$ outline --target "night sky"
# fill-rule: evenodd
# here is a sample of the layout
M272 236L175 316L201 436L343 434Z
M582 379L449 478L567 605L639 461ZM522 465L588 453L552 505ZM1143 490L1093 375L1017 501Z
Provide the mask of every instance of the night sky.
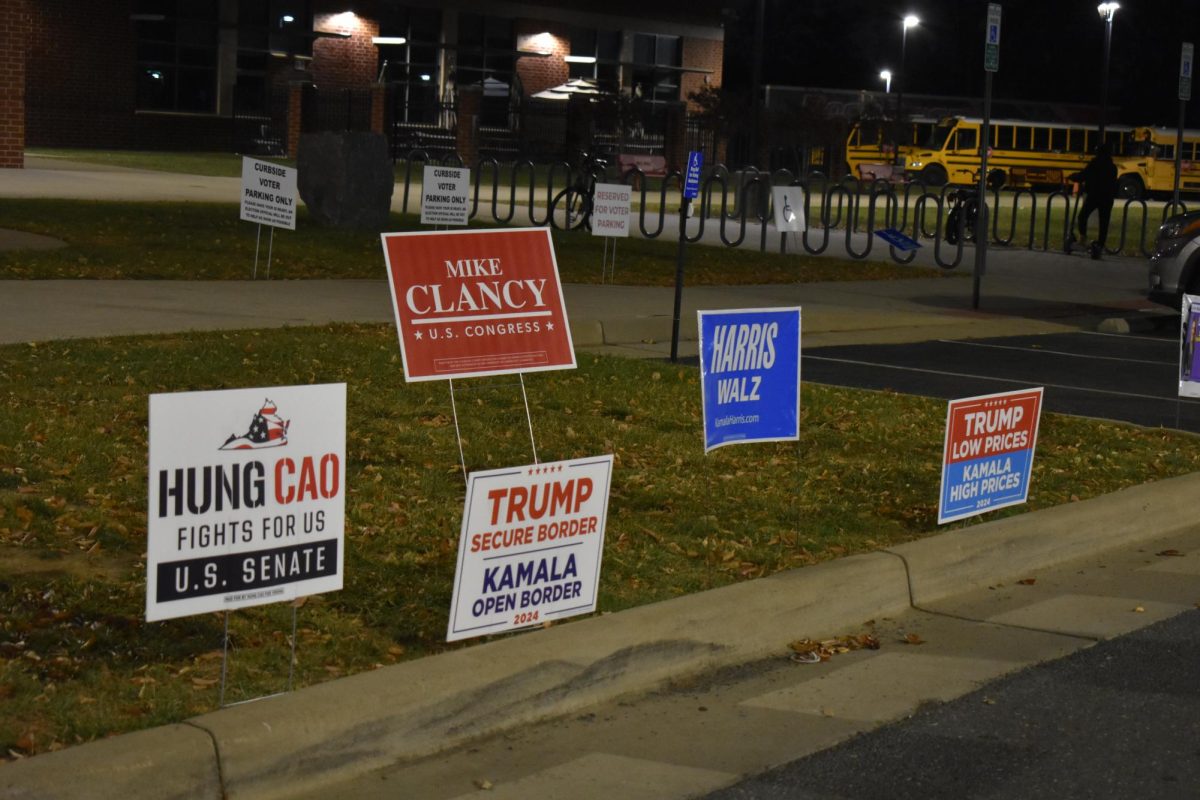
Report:
M908 31L905 92L981 97L984 89L983 38L987 0L764 0L766 13L763 83L799 86L883 90L880 69L900 70L901 19L910 12L920 17L921 25ZM1100 105L1105 23L1096 10L1097 0L1008 0L1003 3L1000 67L993 84L993 97ZM1177 83L1181 43L1191 40L1200 52L1200 0L1125 0L1113 21L1109 97L1110 121L1175 126L1178 120ZM736 90L750 85L755 10L759 0L734 0L726 18L726 87ZM1200 128L1200 88L1197 84L1188 111L1188 126Z

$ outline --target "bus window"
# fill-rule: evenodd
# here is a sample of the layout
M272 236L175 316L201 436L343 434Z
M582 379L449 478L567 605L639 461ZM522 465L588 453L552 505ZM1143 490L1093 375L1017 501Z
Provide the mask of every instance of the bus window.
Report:
M996 140L995 147L998 149L1011 149L1013 140L1013 126L1009 125L999 125L995 126L996 134Z
M925 145L928 149L938 151L942 150L945 145L950 134L954 128L954 123L950 123L943 125L939 125L932 129Z
M1110 153L1115 155L1124 153L1123 141L1124 137L1123 132L1119 131L1105 130L1104 141L1108 146Z
M1050 129L1050 148L1055 152L1063 152L1067 151L1067 129L1058 128Z
M952 149L959 151L973 151L977 149L977 131L973 129L961 128L958 131L956 141Z
M1158 147L1157 158L1164 160L1174 160L1175 154L1175 146L1172 144L1163 144Z
M1032 131L1029 127L1021 126L1015 127L1015 136L1014 149L1027 151L1032 148Z
M1033 128L1033 149L1039 151L1046 151L1050 149L1049 140L1049 134L1050 132L1048 128Z

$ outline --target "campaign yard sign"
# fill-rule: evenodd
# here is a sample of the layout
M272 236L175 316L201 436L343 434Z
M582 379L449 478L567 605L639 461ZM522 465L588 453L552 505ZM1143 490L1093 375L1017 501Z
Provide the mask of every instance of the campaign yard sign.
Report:
M792 440L799 439L800 390L801 308L791 308L698 311L703 416L706 452L728 444Z
M467 488L447 641L505 632L595 611L613 461L613 455L595 457L470 473Z
M406 378L409 382L573 368L576 364L549 227L516 229L381 234Z
M447 167L426 165L423 170L421 209L421 224L433 225L466 226L469 221L470 169L463 167Z
M297 170L292 168L243 156L240 220L295 230Z
M630 216L632 201L632 187L627 185L598 183L595 187L591 217L591 227L593 236L616 237L628 237L630 232Z
M346 384L260 388L150 395L149 404L149 468L146 619L152 621L278 602L342 588L345 488Z
M1178 395L1185 397L1200 397L1200 333L1200 296L1185 294L1182 299L1181 318L1181 335Z
M1042 404L1043 388L1036 388L949 401L948 407L938 520L939 524L1026 502Z

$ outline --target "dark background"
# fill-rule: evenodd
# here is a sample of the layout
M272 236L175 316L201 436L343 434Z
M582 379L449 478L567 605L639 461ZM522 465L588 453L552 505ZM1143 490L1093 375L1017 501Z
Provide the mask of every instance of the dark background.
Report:
M984 85L983 40L987 0L914 0L896 3L867 0L764 0L763 84L883 91L884 85L878 74L884 68L899 73L903 17L910 12L921 18L921 25L908 31L905 93L982 97ZM1097 11L1097 0L1008 0L1002 4L1000 68L994 79L993 97L1100 105L1105 23ZM1112 35L1108 121L1176 127L1178 120L1177 82L1182 41L1191 41L1200 48L1200 0L1126 0L1115 15ZM735 0L726 11L725 88L750 95L754 51L754 19L759 0ZM1188 126L1200 127L1200 86L1196 86L1188 111ZM893 77L892 92L900 88Z

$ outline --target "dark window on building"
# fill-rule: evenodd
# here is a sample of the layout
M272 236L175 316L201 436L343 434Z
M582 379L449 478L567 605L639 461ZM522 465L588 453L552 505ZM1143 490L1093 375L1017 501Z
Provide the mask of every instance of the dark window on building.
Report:
M633 36L633 58L634 64L632 77L634 93L649 101L679 101L680 89L679 84L682 48L681 37L638 33Z
M594 59L591 63L569 63L569 77L596 80L600 88L615 92L619 85L619 64L621 41L621 34L617 31L600 31L589 29L574 29L571 34L570 47L570 56Z
M462 12L459 16L457 79L458 86L476 85L484 88L480 120L483 125L503 127L508 126L511 101L520 92L512 87L515 80L515 41L512 20L508 19Z
M380 19L379 36L393 38L401 37L406 40L404 44L379 44L378 49L378 74L391 89L396 102L393 107L396 122L431 124L438 122L440 105L439 100L440 70L439 60L442 23L441 9L410 9L388 5Z
M137 0L134 4L133 15L136 49L137 109L149 110L212 113L217 111L218 29L219 0Z
M234 111L240 113L265 111L270 107L271 73L291 69L295 57L311 57L312 38L305 31L311 31L312 23L307 0L238 0L238 13L236 77L233 101Z

